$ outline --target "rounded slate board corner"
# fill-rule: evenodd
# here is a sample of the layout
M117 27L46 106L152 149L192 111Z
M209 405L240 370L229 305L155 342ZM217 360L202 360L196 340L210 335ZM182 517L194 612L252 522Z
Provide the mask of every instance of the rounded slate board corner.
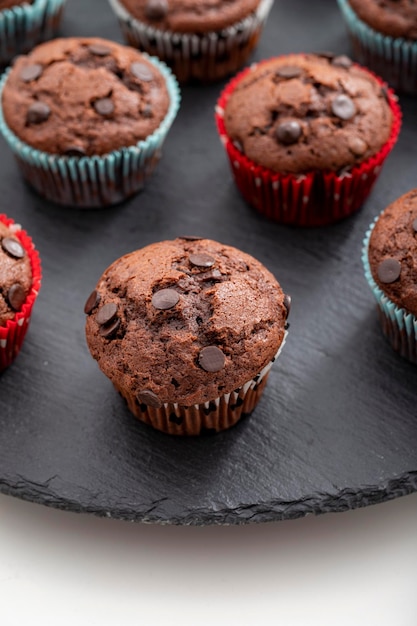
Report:
M372 298L362 274L360 255L361 242L376 210L394 198L415 185L414 169L409 157L417 144L417 129L406 121L413 118L414 102L404 98L405 126L399 142L364 209L344 222L308 232L272 224L247 207L234 187L214 125L213 110L223 83L208 86L184 88L182 109L168 137L161 162L144 191L123 205L100 211L69 210L46 203L21 183L12 156L5 148L0 153L2 168L0 178L11 216L25 227L40 251L44 267L44 280L23 350L13 365L0 378L0 492L60 509L140 522L168 524L236 524L292 519L309 514L343 511L396 498L417 490L417 423L415 417L416 369L393 353L380 332ZM254 413L223 434L183 440L159 433L136 421L89 355L84 339L84 306L104 269L118 257L153 241L198 232L258 256L278 278L292 298L289 339L279 360L274 364L264 394ZM290 14L285 0L276 0L264 33L253 59L267 58L277 53L329 48L329 30L323 27L323 14L328 17L337 54L350 53L347 36L336 6L317 0L313 12L310 0L295 0ZM96 0L72 0L67 7L68 20L84 29L77 16L90 25L94 16L96 33L120 40L120 31L108 5ZM292 32L298 15L307 15L309 27L299 44L281 37L278 50L276 32Z

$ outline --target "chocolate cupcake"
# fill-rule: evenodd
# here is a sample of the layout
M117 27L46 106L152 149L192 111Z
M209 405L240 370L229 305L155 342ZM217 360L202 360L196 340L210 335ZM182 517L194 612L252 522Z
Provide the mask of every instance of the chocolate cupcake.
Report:
M399 91L411 94L417 94L417 5L409 0L386 0L382 2L378 0L337 0L346 22L352 43L355 56L359 62L364 64L384 78L392 87Z
M358 210L369 193L385 159L395 143L399 132L401 115L395 97L380 80L366 70L354 64L346 56L294 54L264 61L245 70L226 87L220 98L216 111L218 129L229 158L236 183L245 199L260 212L282 223L306 226L325 225L345 217Z
M212 0L208 3L202 3L197 0L184 1L180 0L108 0L117 15L126 40L132 45L157 56L171 66L178 79L182 82L194 80L206 82L218 80L237 71L246 61L257 43L272 5L272 0L230 0L226 3L219 0Z
M118 259L103 274L85 306L87 316L86 337L91 354L127 402L130 409L137 418L166 433L182 435L197 435L208 429L216 432L232 426L244 415L252 412L265 386L270 367L284 344L290 301L270 272L254 258L234 248L210 240L185 237L153 244Z
M0 66L6 65L18 54L26 53L39 43L53 37L59 26L62 16L65 0L0 0Z
M28 328L31 312L39 291L41 278L40 260L31 240L25 232L15 223L4 215L0 215L0 373L13 362L20 350Z
M163 65L131 48L102 39L67 38L51 41L36 48L30 55L19 58L1 84L1 100L0 129L14 152L24 176L38 192L47 198L63 204L79 206L102 206L119 202L139 191L159 160L161 146L176 114L179 104L179 95L175 79Z
M378 310L383 332L390 342L393 348L410 361L417 364L417 189L413 189L388 206L376 220L366 235L363 252L363 260L366 278L378 303Z

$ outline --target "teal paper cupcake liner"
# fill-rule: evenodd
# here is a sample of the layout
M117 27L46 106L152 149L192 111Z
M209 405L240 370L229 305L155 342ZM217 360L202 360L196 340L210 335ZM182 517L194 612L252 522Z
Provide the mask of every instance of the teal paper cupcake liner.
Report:
M387 338L394 350L398 352L405 358L412 362L417 364L417 319L414 315L399 307L387 297L377 284L372 275L369 260L368 252L370 239L373 229L378 218L378 216L367 232L363 243L362 260L366 279L372 291L378 306L379 317L383 333Z
M0 66L6 65L18 54L26 53L39 43L53 37L59 26L66 0L34 0L33 4L24 4L0 11Z
M159 29L137 20L130 14L119 0L108 0L119 21L122 32L126 41L132 46L156 55L170 66L181 83L193 81L208 82L219 80L236 72L244 64L257 43L272 6L274 0L261 0L256 10L248 16L237 23L216 32L210 32L199 35L187 33L178 33Z
M177 81L167 67L157 59L145 54L146 58L155 65L165 78L170 99L170 106L166 116L156 131L150 136L134 145L121 148L103 156L83 157L71 157L51 154L34 149L19 139L7 126L0 106L0 130L14 154L24 177L36 190L39 194L49 200L63 205L90 208L107 206L119 203L141 190L145 182L152 172L160 158L162 145L179 109L180 101L180 93ZM7 80L7 71L0 82L0 100Z
M349 0L337 0L340 9L346 22L353 48L355 58L362 64L368 67L383 78L398 91L410 94L417 94L417 42L385 35L374 30L360 19L350 5Z

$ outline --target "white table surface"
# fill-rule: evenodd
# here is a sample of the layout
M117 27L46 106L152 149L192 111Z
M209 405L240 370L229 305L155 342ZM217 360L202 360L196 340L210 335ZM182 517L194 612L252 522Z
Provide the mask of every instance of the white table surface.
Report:
M58 511L0 495L0 626L87 626L167 624L171 626L227 625L332 626L417 626L417 493L393 501L354 511L276 523L235 527L191 527L147 526Z

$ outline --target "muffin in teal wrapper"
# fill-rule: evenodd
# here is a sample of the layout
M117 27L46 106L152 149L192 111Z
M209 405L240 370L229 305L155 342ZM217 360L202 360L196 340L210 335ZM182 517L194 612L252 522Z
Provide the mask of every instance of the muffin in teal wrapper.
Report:
M352 44L355 58L362 64L368 67L387 81L397 91L410 94L417 94L417 6L412 6L407 2L389 0L383 4L379 3L375 0L337 0L346 23Z
M66 0L33 0L29 2L24 2L17 0L10 0L0 4L0 66L6 66L16 55L26 53L39 43L53 37L58 29Z
M178 111L180 100L178 85L170 70L161 62L126 46L102 39L69 38L51 41L38 47L28 56L19 58L0 83L1 104L0 117L0 130L14 154L25 179L45 198L64 205L80 207L103 207L121 202L139 191L151 174L160 158L162 145Z
M382 330L394 350L410 361L417 364L417 189L413 189L395 201L376 218L365 236L362 257L366 279L375 297Z

